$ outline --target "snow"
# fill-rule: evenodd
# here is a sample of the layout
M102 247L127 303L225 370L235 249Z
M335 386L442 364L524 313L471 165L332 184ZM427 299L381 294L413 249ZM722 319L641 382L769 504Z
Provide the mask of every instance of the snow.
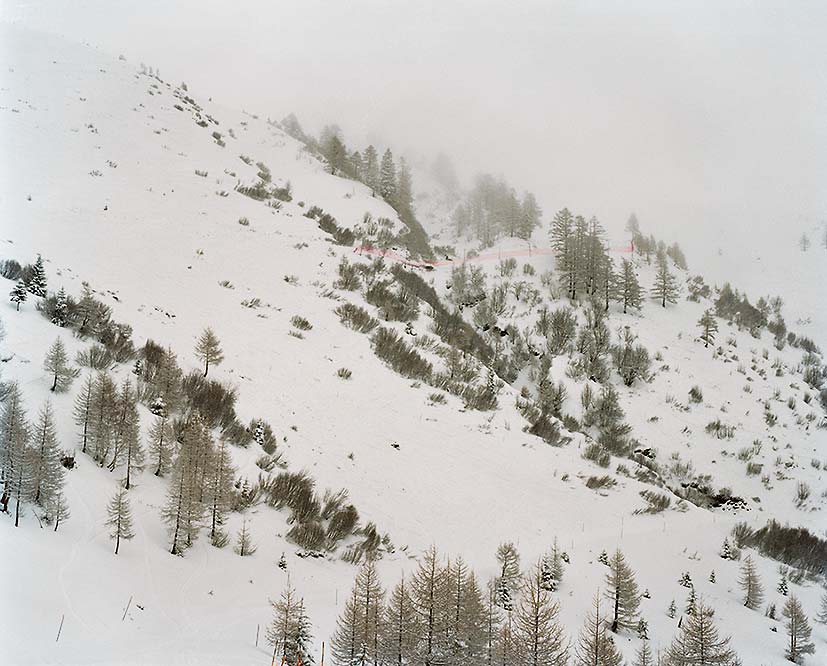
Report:
M607 472L582 459L583 436L557 449L521 431L526 424L514 406L517 390L505 386L495 413L468 412L450 395L446 405L429 405L430 389L395 375L373 355L367 337L342 326L333 310L339 301L328 297L341 256L359 261L350 248L335 246L304 212L316 204L351 228L366 214L396 219L394 211L359 184L332 176L297 142L260 118L191 96L220 125L201 128L172 85L140 73L135 65L52 36L0 24L6 62L0 76L0 138L3 154L15 156L0 163L0 256L27 262L42 253L52 289L62 286L77 295L86 280L113 309L115 319L132 325L138 345L150 338L175 350L186 372L200 365L191 350L204 326L212 325L222 342L226 360L210 374L239 388L241 420L263 417L273 424L291 470L308 469L320 488L347 488L364 521L371 520L390 535L396 550L379 564L387 588L431 543L448 555L461 555L486 578L495 574L496 545L513 539L527 568L557 537L572 559L559 594L568 635L575 636L606 571L596 557L619 546L653 598L642 603L655 650L669 643L678 623L665 615L672 597L681 610L686 592L676 581L687 570L746 664L783 664L784 627L742 607L737 564L717 557L721 544L737 520L760 526L771 516L824 534L825 472L810 466L811 457L827 463L827 430L798 425L783 400L794 394L800 415L806 413L800 376L794 374L801 350L776 351L767 334L759 341L722 323L715 348L733 337L746 375L695 340L696 323L706 305L684 301L665 310L648 301L642 315L612 313L610 328L631 325L651 353L662 352L651 382L618 389L635 436L665 461L676 454L750 502L751 511L735 514L698 509L634 516L647 485L619 475L616 488L598 493L584 487L584 478ZM182 558L172 556L159 514L166 483L145 471L130 494L137 533L114 557L104 524L106 505L121 478L78 453L77 467L68 474L67 494L72 516L56 533L41 525L29 507L20 528L0 518L0 548L5 574L0 612L0 662L14 664L263 664L270 656L263 639L271 599L277 598L288 577L276 564L286 552L290 579L305 600L318 646L331 635L356 569L335 558L301 559L284 537L287 516L261 504L245 513L259 551L247 559L212 547L204 537ZM41 360L56 335L63 338L71 357L85 344L42 318L28 300L17 314L8 302L0 310L8 334L2 346L5 379L18 379L31 417L45 399L53 400L63 448L73 448L77 439L71 417L73 394L51 395ZM292 183L293 201L277 211L233 191L237 182L252 184L258 169L239 160L242 153L269 166L276 184ZM759 460L771 474L777 455L796 462L768 489L733 455L757 437L765 441ZM813 246L795 284L808 284L824 273ZM822 590L810 583L792 587L812 618ZM255 480L257 447L233 452L241 474ZM738 427L733 440L715 440L703 427L717 417ZM775 601L776 562L756 557L769 597ZM806 511L793 506L794 484L803 479L814 489ZM288 335L293 315L305 316L314 326L301 340ZM790 326L807 335L826 331L823 304L808 326ZM541 253L528 259L536 269L535 287L554 259ZM536 313L515 302L512 320L523 330ZM572 381L564 411L579 417L579 386ZM816 664L824 658L827 629L815 624ZM703 387L705 403L681 409L693 384ZM442 296L452 267L440 266L430 276ZM770 400L780 422L769 432L763 419L764 400ZM624 635L618 645L630 659L639 641ZM785 281L760 285L789 298ZM503 240L495 250L516 251L526 246ZM347 383L335 377L340 366L354 371ZM769 366L777 357L786 369L781 378ZM641 265L641 283L651 283L651 268ZM233 514L229 533L234 535L243 517ZM250 298L262 299L257 310L240 305ZM496 262L484 263L491 286ZM413 327L423 334L426 320L422 314ZM218 146L211 132L221 132L226 148ZM354 293L334 292L338 298L360 300ZM750 369L754 357L766 380ZM714 568L718 583L706 582ZM566 379L556 364L555 379Z

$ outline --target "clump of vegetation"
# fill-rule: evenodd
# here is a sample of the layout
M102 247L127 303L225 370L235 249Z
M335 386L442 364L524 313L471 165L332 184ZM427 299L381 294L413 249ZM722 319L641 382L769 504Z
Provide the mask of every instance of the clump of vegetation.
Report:
M387 362L395 371L404 376L425 381L429 380L433 372L432 365L414 350L391 329L381 327L372 338L374 353L381 359Z
M591 476L586 480L585 485L590 489L605 489L613 487L617 483L615 479L607 475L604 475L599 477Z
M352 371L345 367L341 367L337 372L338 377L344 380L349 380L352 375Z
M703 394L702 390L699 386L695 385L690 389L688 394L690 403L699 404L703 402Z
M292 326L299 330L303 331L307 331L312 330L313 326L307 319L299 315L296 315L291 318L291 322Z
M344 303L336 308L335 312L339 316L342 323L351 328L363 333L368 333L378 326L379 322L374 318L363 308L351 303Z

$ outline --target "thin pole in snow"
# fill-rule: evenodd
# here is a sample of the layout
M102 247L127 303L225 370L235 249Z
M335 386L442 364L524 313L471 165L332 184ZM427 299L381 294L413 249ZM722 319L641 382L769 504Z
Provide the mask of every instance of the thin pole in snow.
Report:
M321 652L321 657L320 666L324 666L325 646L324 640L322 643Z
M128 602L124 611L122 618L122 623L125 619L125 617L131 604L132 598L132 594L129 598Z
M64 625L65 614L62 614L58 632L56 638L56 643L57 643L61 634L63 623Z
M255 644L256 648L258 646L259 638L259 629L260 625L258 624L257 623L256 632L256 637Z

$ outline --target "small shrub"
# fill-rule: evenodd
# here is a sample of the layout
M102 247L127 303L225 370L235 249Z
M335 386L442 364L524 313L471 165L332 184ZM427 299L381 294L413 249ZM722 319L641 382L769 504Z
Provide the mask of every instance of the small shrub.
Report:
M692 403L698 404L703 402L703 394L701 388L696 385L691 388L689 392L689 401Z
M349 380L352 375L352 371L347 368L343 367L337 371L337 376L344 380Z
M240 217L238 220L238 224L244 226L249 226L250 222L248 218L246 217Z
M433 373L432 365L414 350L391 329L380 328L372 338L374 352L379 358L385 361L396 371L406 377L427 381Z
M111 353L103 346L96 343L91 345L86 349L78 351L75 361L77 365L84 367L88 367L95 370L106 370L110 368L114 362Z
M307 319L298 315L296 315L291 318L291 324L297 329L303 331L307 331L312 330L313 326Z
M643 490L640 494L643 499L647 502L647 506L643 509L636 510L635 513L655 514L663 512L671 506L671 498L667 495L648 490Z
M335 309L335 311L344 325L363 333L368 333L377 327L379 322L374 318L362 307L349 303L344 303Z
M611 461L611 457L609 453L603 449L603 448L598 442L592 442L587 446L582 455L584 459L590 460L602 467L608 467Z
M591 476L586 480L585 485L590 489L601 489L613 487L617 482L611 477L607 475L597 477Z

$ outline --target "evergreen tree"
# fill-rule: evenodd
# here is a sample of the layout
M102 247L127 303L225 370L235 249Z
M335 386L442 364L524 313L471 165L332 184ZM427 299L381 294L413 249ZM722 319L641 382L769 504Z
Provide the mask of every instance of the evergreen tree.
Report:
M25 497L30 484L30 472L28 446L30 433L20 391L16 382L12 382L7 388L0 425L0 461L4 486L2 500L3 511L7 506L11 498L15 499L15 527L19 526L21 504Z
M509 542L500 544L497 551L496 557L501 569L500 577L510 591L515 591L520 579L519 555L513 543Z
M51 504L48 509L48 515L54 522L54 532L58 530L59 525L70 517L70 513L67 500L62 489L60 489L52 499Z
M188 426L184 434L182 445L174 465L166 502L162 510L162 517L167 524L171 539L171 554L179 555L194 542L204 514L204 507L201 499L203 492L202 482L204 449L208 440L203 430L203 424L195 418Z
M529 192L525 192L520 203L520 213L517 234L521 239L529 239L535 229L541 225L542 210L533 194Z
M52 385L50 390L53 392L64 392L69 389L73 380L79 375L79 370L70 367L68 363L68 356L64 345L61 339L57 338L48 351L44 364L44 369L53 379Z
M677 302L678 290L678 286L675 277L669 269L668 263L668 259L665 253L659 252L657 256L656 265L656 272L655 283L652 289L652 297L657 300L660 300L662 307L666 307L667 302L673 304Z
M733 554L729 543L727 538L725 538L720 555L721 559L726 559L728 560L733 559Z
M397 183L396 168L391 150L387 148L381 160L379 176L379 191L381 195L386 201L393 202L395 199L397 191Z
M607 590L606 594L612 605L612 621L611 628L613 632L617 632L620 628L634 629L638 621L638 612L640 601L640 596L633 572L626 562L624 557L620 550L616 550L609 563L609 570L606 578Z
M86 453L93 423L93 406L94 384L91 373L86 378L80 391L76 397L73 412L74 421L79 430L79 435L82 448L82 453Z
M827 591L822 596L820 602L820 607L819 612L816 617L817 621L824 624L827 624Z
M103 466L110 452L114 437L115 422L117 410L118 394L116 386L108 373L103 371L98 373L93 387L92 408L92 421L90 427L90 437L91 445L89 449L93 459Z
M220 364L224 359L219 340L211 328L207 327L199 338L195 349L196 357L203 361L205 366L204 377L207 376L210 366Z
M785 624L789 641L785 657L791 662L800 663L802 655L814 653L815 647L810 640L812 631L807 618L799 601L795 595L791 595L788 599L782 612L786 620Z
M365 175L364 182L374 193L378 192L380 187L379 170L379 160L377 152L372 144L365 150L364 159L364 165Z
M551 595L540 587L541 568L539 563L524 578L519 602L514 614L513 635L514 647L518 662L525 666L565 666L568 662L568 645L563 634L563 629L559 621L559 604L552 599Z
M336 629L331 639L331 650L334 664L342 666L355 666L364 662L366 647L360 643L359 638L360 621L358 612L359 604L354 586L350 598L346 601L344 609L337 619ZM399 664L403 663L400 647Z
M170 416L178 410L182 397L182 372L178 364L176 355L171 349L167 349L161 357L155 379L155 387L158 393L158 397L161 401L163 413ZM160 410L155 409L156 416Z
M16 310L20 311L20 304L26 301L28 292L26 285L22 279L16 282L10 294L10 301L16 304Z
M28 465L30 469L30 476L29 499L35 503L48 509L55 497L62 489L65 477L65 471L61 463L61 453L58 444L53 412L51 403L47 401L41 410L36 424L32 430Z
M242 526L238 532L237 537L236 544L234 548L234 552L243 557L253 555L256 551L258 547L253 543L246 518L242 523Z
M680 634L673 640L667 651L666 660L669 666L736 666L739 662L734 652L729 646L730 637L721 639L712 619L713 611L701 601L695 614L687 617L681 626Z
M686 614L691 616L695 614L697 610L697 600L695 588L691 587L688 594L687 599L685 610Z
M43 297L47 296L47 280L42 256L38 254L37 259L31 270L27 284L27 288L29 292L36 296Z
M718 325L713 312L708 309L704 313L700 320L698 321L698 325L701 329L701 340L703 340L705 344L705 348L712 344L714 344L715 336L718 330Z
M132 530L132 518L130 504L126 489L120 487L110 502L107 509L108 517L106 525L111 528L110 537L116 541L114 554L118 554L121 539L129 540L133 538L134 534Z
M568 278L570 271L575 267L573 238L574 218L569 209L565 208L555 214L551 224L550 233L551 247L555 254L557 271L561 276L561 281L571 297L571 283Z
M668 608L667 613L670 618L674 618L676 616L676 612L677 610L675 600L673 599L670 603L669 607Z
M143 468L145 455L140 442L139 419L137 408L137 399L130 381L126 378L116 399L113 438L113 452L108 467L112 472L119 465L126 465L125 488L130 489L133 472L139 471Z
M54 308L51 320L52 323L60 327L66 326L68 318L68 302L66 292L62 286L56 294Z
M413 186L411 172L404 157L401 158L398 173L398 181L395 198L396 209L401 213L411 213L413 206Z
M155 468L154 474L157 476L163 476L169 471L174 453L175 441L173 437L172 427L165 413L156 416L152 427L149 434L149 454Z
M415 647L415 638L418 632L416 627L417 617L407 588L403 577L392 592L382 620L382 642L381 647L384 664L400 666L410 663ZM351 630L353 638L346 642L347 648L347 655L352 658L355 653L355 624L351 621ZM351 614L355 607L351 604ZM340 660L339 663L348 663Z
M444 592L447 579L446 571L435 548L431 547L422 557L411 582L411 597L417 617L417 661L428 666L439 663L444 659L445 647L443 638L445 635Z
M648 640L643 640L640 645L636 653L635 660L632 666L655 666L655 661Z
M777 588L777 591L783 596L788 596L789 590L787 581L786 572L782 572Z
M750 555L747 555L741 568L740 574L739 583L744 592L744 606L752 610L759 608L763 599L763 588L755 564Z
M600 612L600 597L599 592L595 595L593 602L593 609L588 614L579 636L575 649L574 666L621 666L622 658L613 641L610 634L606 633L605 621Z
M618 300L623 303L623 312L627 314L628 308L640 309L642 304L642 290L638 281L634 268L634 264L629 260L624 258L621 265L621 271L618 277L618 283L616 291Z
M309 622L305 614L303 600L297 599L295 591L289 583L277 602L270 602L273 609L273 617L266 633L266 639L268 643L274 646L273 658L274 664L277 656L281 657L280 662L290 666L297 666L300 660L303 664L311 663L307 649L310 638L309 633Z
M222 439L214 455L210 456L207 481L206 502L208 507L210 524L210 538L213 545L220 547L226 542L226 536L221 528L232 505L235 470L225 441Z
M716 577L715 572L716 571L712 570L709 577L709 582L714 584L715 582L716 584Z

